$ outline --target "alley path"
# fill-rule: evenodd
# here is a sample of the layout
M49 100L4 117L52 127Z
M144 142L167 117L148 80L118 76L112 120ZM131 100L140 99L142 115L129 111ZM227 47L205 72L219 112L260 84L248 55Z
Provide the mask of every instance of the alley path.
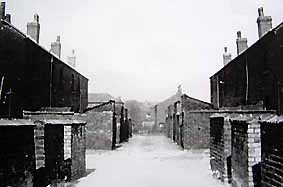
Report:
M209 168L209 155L208 151L184 151L178 148L177 146L164 136L135 136L127 143L120 148L114 151L98 151L88 152L87 157L87 169L97 169L86 177L81 179L77 185L80 187L91 187L95 186L102 187L123 187L170 187L174 186L183 187L225 187L223 184L212 178Z

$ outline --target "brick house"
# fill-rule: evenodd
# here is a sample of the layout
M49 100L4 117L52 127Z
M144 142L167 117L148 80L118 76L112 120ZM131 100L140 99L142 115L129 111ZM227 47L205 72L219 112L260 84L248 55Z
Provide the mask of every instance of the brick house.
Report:
M178 144L183 148L208 148L209 144L209 116L211 113L207 111L211 108L211 104L191 97L185 94L180 96L180 100L176 100L175 102L168 106L167 113L167 117L165 118L166 122L166 128L167 136L172 138Z
M273 29L272 30L271 17L269 16L264 16L262 8L259 8L259 16L257 21L259 30L259 40L254 43L253 45L248 48L247 43L247 39L241 37L241 32L238 32L236 41L237 45L238 56L225 65L222 69L210 77L211 93L211 102L214 108L229 108L238 107L240 108L276 110L280 115L283 111L283 91L282 87L283 77L282 73L283 69L282 61L283 57L282 49L283 41L283 22Z
M272 148L278 147L279 143L274 139L279 139L279 135L275 136L272 125L268 126L270 122L263 121L261 127L260 124L265 115L276 113L281 115L283 110L282 90L282 83L283 79L282 74L283 66L281 62L283 58L282 54L283 36L283 22L272 30L272 17L264 15L263 8L258 8L259 15L257 19L259 39L252 46L248 47L246 38L242 38L240 30L238 31L236 40L238 56L232 60L226 48L223 57L224 67L212 76L210 77L211 93L211 102L214 109L219 109L218 114L211 117L211 149L211 162L212 170L217 170L220 174L220 179L224 181L232 181L232 186L261 186L278 185L278 183L271 182L273 178L276 178L276 174L270 175L274 171L270 164L269 159L273 152ZM228 158L231 158L231 172L232 178L228 175ZM272 140L264 137L269 137L274 136ZM231 115L233 113L239 113L235 116ZM226 109L226 113L220 113Z
M39 16L35 14L33 22L28 23L27 28L27 35L20 31L11 24L3 19L3 13L0 19L0 87L1 91L0 98L0 117L8 117L21 118L23 110L35 111L40 109L42 107L71 107L73 112L82 112L86 109L88 102L88 79L62 60L59 56L61 47L57 48L52 47L52 53L42 47L39 43L39 34L40 29ZM5 13L5 3L2 3L0 9ZM60 38L57 42L59 46Z

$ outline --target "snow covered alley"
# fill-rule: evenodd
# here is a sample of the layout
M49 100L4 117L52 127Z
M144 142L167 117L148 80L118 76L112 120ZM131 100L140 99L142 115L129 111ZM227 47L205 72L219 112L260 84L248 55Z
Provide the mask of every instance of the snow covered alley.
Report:
M225 187L223 184L212 178L209 166L209 152L201 150L189 151L182 151L179 147L163 136L134 136L129 143L124 144L122 147L114 151L89 151L87 155L87 168L96 170L87 176L87 177L80 179L76 186L83 187L91 186L108 187L118 186L129 187L144 187L171 186L186 187L190 186L195 187L204 187L208 186L219 187Z

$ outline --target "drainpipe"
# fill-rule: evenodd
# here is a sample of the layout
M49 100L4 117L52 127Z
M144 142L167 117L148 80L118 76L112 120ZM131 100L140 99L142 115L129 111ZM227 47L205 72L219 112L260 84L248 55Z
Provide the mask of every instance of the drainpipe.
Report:
M219 78L217 75L216 79L217 85L216 85L217 99L217 106L218 110L220 106L220 100L219 102L220 97L219 94L220 96L219 89Z
M50 78L49 93L49 106L51 109L52 105L52 84L53 74L52 70L53 66L53 56L51 56L50 65Z
M8 119L11 119L11 114L12 100L12 90L11 87L8 93L7 93L9 96L9 104L8 115Z
M248 96L249 92L248 94L249 90L249 74L248 65L247 56L245 53L245 64L246 68L245 66L246 76L246 97L245 95L246 106L248 103Z

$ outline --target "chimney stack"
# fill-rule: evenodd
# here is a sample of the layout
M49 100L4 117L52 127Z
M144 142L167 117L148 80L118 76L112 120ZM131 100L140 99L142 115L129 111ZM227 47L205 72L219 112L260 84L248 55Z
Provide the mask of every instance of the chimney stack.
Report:
M50 51L56 55L60 58L61 58L61 49L60 36L57 36L56 42L52 42L51 45L51 50Z
M39 19L39 15L37 14L34 15L34 20L33 22L29 22L27 25L27 35L31 37L33 39L38 43L39 43L40 27Z
M258 28L258 32L259 38L260 38L270 30L272 29L272 17L270 16L264 16L263 7L259 7L261 8L258 8L258 12L259 16L257 19Z
M241 31L238 31L237 34L236 45L237 43L237 55L239 55L248 48L247 42L247 38L242 38L241 35Z
M72 55L68 57L68 61L67 61L69 65L70 65L75 68L76 66L76 60L75 51L73 48L72 53Z
M6 3L5 2L1 2L0 7L0 20L4 20L5 18L5 11Z
M228 64L231 60L232 59L231 55L232 54L227 52L227 47L224 47L224 48L223 60L224 66Z

